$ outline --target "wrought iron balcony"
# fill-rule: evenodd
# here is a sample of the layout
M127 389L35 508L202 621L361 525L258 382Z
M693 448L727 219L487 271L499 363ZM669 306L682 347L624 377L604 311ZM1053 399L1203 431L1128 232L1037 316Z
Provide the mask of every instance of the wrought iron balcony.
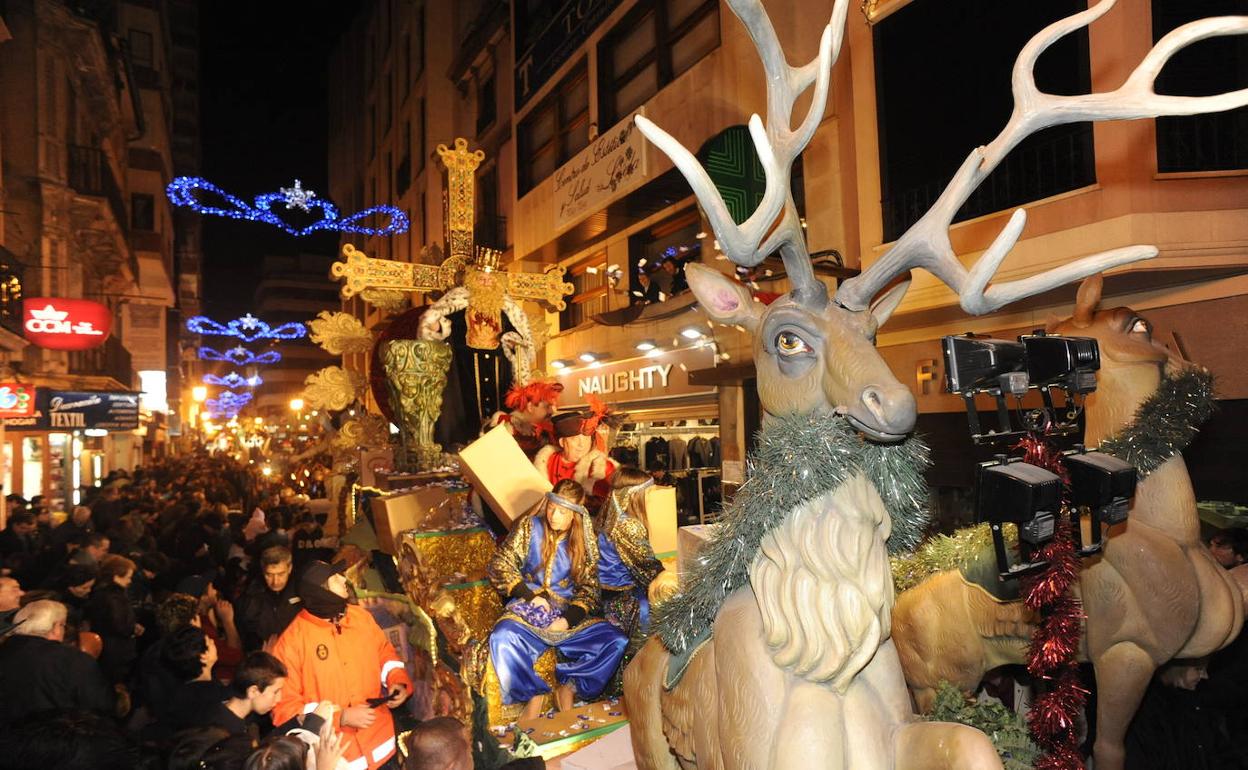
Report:
M113 378L127 388L134 387L134 373L131 355L119 338L112 336L102 346L87 350L69 352L68 373L77 375L106 376Z
M103 198L107 200L119 228L124 232L128 231L128 218L122 191L105 154L101 149L70 144L68 148L68 185L81 195Z

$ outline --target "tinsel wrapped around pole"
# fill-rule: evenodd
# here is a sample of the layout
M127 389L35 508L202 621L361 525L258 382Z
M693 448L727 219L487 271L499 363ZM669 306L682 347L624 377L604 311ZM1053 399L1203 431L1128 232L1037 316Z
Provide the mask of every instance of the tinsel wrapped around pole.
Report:
M1029 732L1044 754L1035 764L1036 770L1080 770L1084 766L1077 733L1078 719L1086 703L1088 692L1080 683L1077 659L1080 643L1083 619L1081 604L1070 592L1080 573L1080 558L1076 551L1071 519L1063 493L1063 510L1058 517L1054 537L1033 556L1047 564L1043 571L1024 580L1024 602L1042 617L1028 649L1027 668L1033 676L1048 683L1048 690L1036 698L1028 715ZM1032 434L1015 446L1024 450L1023 461L1047 469L1062 478L1065 490L1069 478L1060 453L1042 437Z

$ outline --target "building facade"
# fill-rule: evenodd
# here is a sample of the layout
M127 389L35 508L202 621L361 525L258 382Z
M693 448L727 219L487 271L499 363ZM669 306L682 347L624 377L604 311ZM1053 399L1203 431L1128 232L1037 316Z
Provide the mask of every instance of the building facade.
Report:
M0 48L0 132L4 136L3 181L5 210L0 237L17 284L3 298L11 301L7 314L20 316L20 297L84 299L106 306L113 332L102 346L82 351L51 350L29 344L6 358L17 381L34 387L77 393L144 393L138 430L20 431L11 426L5 441L5 487L28 496L43 493L61 508L77 501L76 487L91 483L113 468L130 468L146 454L163 452L171 350L167 341L173 294L173 221L163 190L172 172L168 12L161 2L115 2L76 6L50 0L5 3L3 16L11 39Z

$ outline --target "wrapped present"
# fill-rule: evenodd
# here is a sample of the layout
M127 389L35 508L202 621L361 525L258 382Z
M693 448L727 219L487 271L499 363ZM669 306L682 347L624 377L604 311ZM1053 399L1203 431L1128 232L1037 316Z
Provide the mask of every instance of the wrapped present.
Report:
M380 550L391 555L398 555L398 534L408 530L435 531L450 529L460 516L464 500L463 493L441 486L426 486L380 496L373 501L372 508L374 515L377 538Z
M509 529L512 522L532 509L551 488L549 481L532 463L523 452L505 425L499 425L461 451L459 456L463 473L472 480L474 487Z
M674 487L654 486L646 491L646 515L651 545L657 558L662 561L673 559L678 549L677 536L677 516L676 491Z

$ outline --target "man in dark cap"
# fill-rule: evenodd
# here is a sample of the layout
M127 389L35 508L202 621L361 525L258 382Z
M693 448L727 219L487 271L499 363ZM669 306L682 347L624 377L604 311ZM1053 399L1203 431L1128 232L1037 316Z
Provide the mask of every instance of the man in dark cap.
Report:
M299 594L303 608L275 643L272 653L288 669L282 698L273 711L274 723L282 723L327 701L334 704L333 721L346 748L342 757L351 768L398 768L394 724L389 710L403 704L413 688L403 664L389 640L368 611L347 602L350 592L343 565L314 561L304 569L299 582Z
M600 421L596 416L578 412L568 412L555 416L552 421L558 445L548 445L538 452L533 463L541 473L546 475L552 486L565 479L573 479L580 483L592 500L602 500L610 493L609 481L616 468L615 463L602 451L594 446L594 435Z

